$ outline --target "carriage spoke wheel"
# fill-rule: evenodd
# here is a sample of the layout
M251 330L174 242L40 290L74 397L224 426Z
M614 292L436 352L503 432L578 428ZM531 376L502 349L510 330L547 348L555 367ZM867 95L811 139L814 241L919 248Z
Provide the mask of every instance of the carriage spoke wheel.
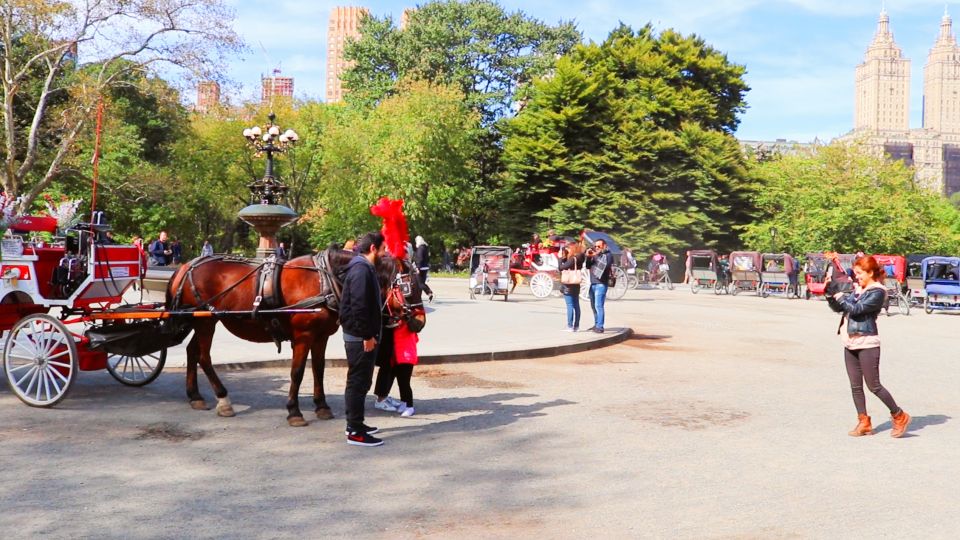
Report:
M609 292L609 297L613 300L619 300L625 295L628 287L626 271L619 267L614 267L612 271L616 280L614 285Z
M164 348L158 352L152 353L142 356L132 356L109 354L107 360L107 369L114 378L123 384L131 386L144 386L154 381L159 375L164 367L168 349Z
M534 296L541 299L549 296L553 290L554 284L553 278L548 274L544 272L538 272L530 279L530 287Z
M28 405L36 407L51 407L63 399L71 388L78 370L78 353L75 339L63 323L46 314L35 314L23 318L15 324L9 333L4 348L4 368L9 386L19 399Z

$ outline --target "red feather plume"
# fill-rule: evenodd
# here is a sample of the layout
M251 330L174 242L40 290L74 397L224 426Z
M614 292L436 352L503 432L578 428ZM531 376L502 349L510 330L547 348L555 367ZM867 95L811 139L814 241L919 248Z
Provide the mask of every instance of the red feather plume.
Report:
M403 210L403 199L393 200L387 197L382 197L377 204L370 208L371 214L382 219L382 226L381 231L384 237L387 248L395 257L406 258L406 245L409 240L408 225Z

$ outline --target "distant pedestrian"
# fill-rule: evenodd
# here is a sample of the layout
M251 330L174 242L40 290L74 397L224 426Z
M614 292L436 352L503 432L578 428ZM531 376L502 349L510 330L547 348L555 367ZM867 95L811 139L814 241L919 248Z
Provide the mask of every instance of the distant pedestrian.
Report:
M209 240L205 240L201 250L201 256L206 257L214 255L214 250Z
M421 290L427 293L429 301L432 302L434 298L433 292L426 282L430 268L429 261L429 247L423 237L418 235L415 238L416 247L414 257L414 263L418 270L418 279L420 284Z
M350 261L343 281L339 315L348 365L345 394L347 444L362 446L380 446L384 441L372 436L379 430L364 424L364 405L366 394L370 390L382 323L381 308L381 292L375 266L385 250L384 237L379 233L367 233L357 243L359 254Z
M605 240L599 238L595 243L593 248L587 251L585 265L590 271L590 300L595 322L589 330L599 333L604 333L605 317L605 299L613 271L613 256L607 248Z
M149 254L152 259L152 263L157 266L166 266L170 264L172 251L171 250L168 243L168 236L166 231L160 231L158 238L151 243L149 249Z
M830 309L843 314L839 331L844 348L844 357L854 403L858 414L858 425L848 433L852 436L872 435L873 431L871 419L867 414L864 388L864 382L871 392L879 398L889 410L892 418L891 437L898 438L905 433L912 417L899 407L890 393L881 384L879 375L880 341L876 318L886 302L886 289L883 283L884 273L873 256L865 256L856 260L853 269L857 283L852 293L836 292L830 293L835 288L829 287L827 298Z
M579 296L581 287L581 270L584 266L584 256L577 252L577 244L571 244L560 249L560 263L558 268L561 272L561 285L560 290L564 298L566 306L566 331L573 332L579 331L581 313L580 300Z
M172 264L182 264L182 246L178 238L175 237L170 245L170 256Z
M280 242L277 246L275 250L275 255L278 260L285 261L288 257L284 242Z

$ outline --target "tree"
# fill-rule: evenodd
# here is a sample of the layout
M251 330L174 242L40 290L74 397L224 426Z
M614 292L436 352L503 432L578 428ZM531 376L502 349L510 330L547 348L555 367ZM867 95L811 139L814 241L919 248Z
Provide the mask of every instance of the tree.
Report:
M27 209L32 200L53 182L100 98L132 72L144 72L166 65L203 77L210 77L221 63L224 55L240 47L239 39L230 26L233 16L220 0L104 0L81 2L50 0L9 0L0 9L0 74L3 96L3 143L6 151L2 176L3 189L9 194L25 196L21 207ZM27 123L18 122L17 106L33 111ZM49 140L55 141L48 156L41 156L40 148ZM44 167L39 171L34 170L42 159Z
M601 44L580 45L559 61L553 74L534 83L526 108L506 125L504 157L510 189L516 203L515 229L520 229L521 220L539 217L538 229L550 227L571 235L585 227L605 230L634 248L649 248L675 254L691 245L727 248L737 245L739 228L750 216L753 185L747 174L742 153L730 133L735 130L747 87L743 79L744 67L727 62L726 57L695 36L684 37L669 29L657 35L649 25L636 32L622 24Z
M775 227L777 250L798 253L824 251L883 253L908 253L912 252L957 253L960 249L960 212L944 197L918 187L913 180L913 170L902 163L873 155L861 144L836 143L805 154L790 155L758 164L754 171L763 186L755 195L761 213L759 219L746 226L744 241L754 249L767 250L773 248L771 230Z
M458 88L464 95L468 103L479 110L487 123L511 113L515 106L518 89L536 77L549 73L557 57L566 53L580 40L580 34L570 21L551 26L530 17L520 11L508 13L496 2L489 0L433 0L419 6L409 14L406 27L398 30L389 16L382 18L368 16L361 23L359 40L347 43L344 57L354 65L343 76L348 100L368 105L374 104L397 91L397 82L404 80L422 80Z
M426 231L451 239L466 239L479 229L474 217L478 207L486 206L488 194L477 183L476 147L481 130L479 116L464 104L462 94L454 88L434 86L423 82L412 82L400 85L396 95L386 99L370 112L343 110L341 118L331 118L322 131L322 182L318 187L318 203L308 214L315 244L321 246L332 240L340 241L376 227L376 220L369 214L369 209L382 195L406 200L405 211L412 230ZM306 136L314 137L319 135L315 129Z

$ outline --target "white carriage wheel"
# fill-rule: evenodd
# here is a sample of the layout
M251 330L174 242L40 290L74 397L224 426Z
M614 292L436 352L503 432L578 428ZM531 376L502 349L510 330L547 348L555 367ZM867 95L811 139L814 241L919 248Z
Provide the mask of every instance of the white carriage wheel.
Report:
M627 277L625 271L619 267L613 267L613 273L616 280L615 284L609 294L610 298L613 300L619 300L624 296L627 290Z
M164 367L168 349L164 348L160 351L140 356L131 356L112 354L108 354L107 363L107 370L117 381L129 386L144 386L154 381L159 375Z
M46 314L34 314L23 318L12 327L8 334L3 353L4 366L8 384L19 399L28 405L36 407L51 407L63 399L71 388L78 370L78 353L75 339L63 323Z
M554 284L554 280L548 273L542 272L538 272L533 275L530 281L530 287L534 296L541 299L549 296L553 290Z

